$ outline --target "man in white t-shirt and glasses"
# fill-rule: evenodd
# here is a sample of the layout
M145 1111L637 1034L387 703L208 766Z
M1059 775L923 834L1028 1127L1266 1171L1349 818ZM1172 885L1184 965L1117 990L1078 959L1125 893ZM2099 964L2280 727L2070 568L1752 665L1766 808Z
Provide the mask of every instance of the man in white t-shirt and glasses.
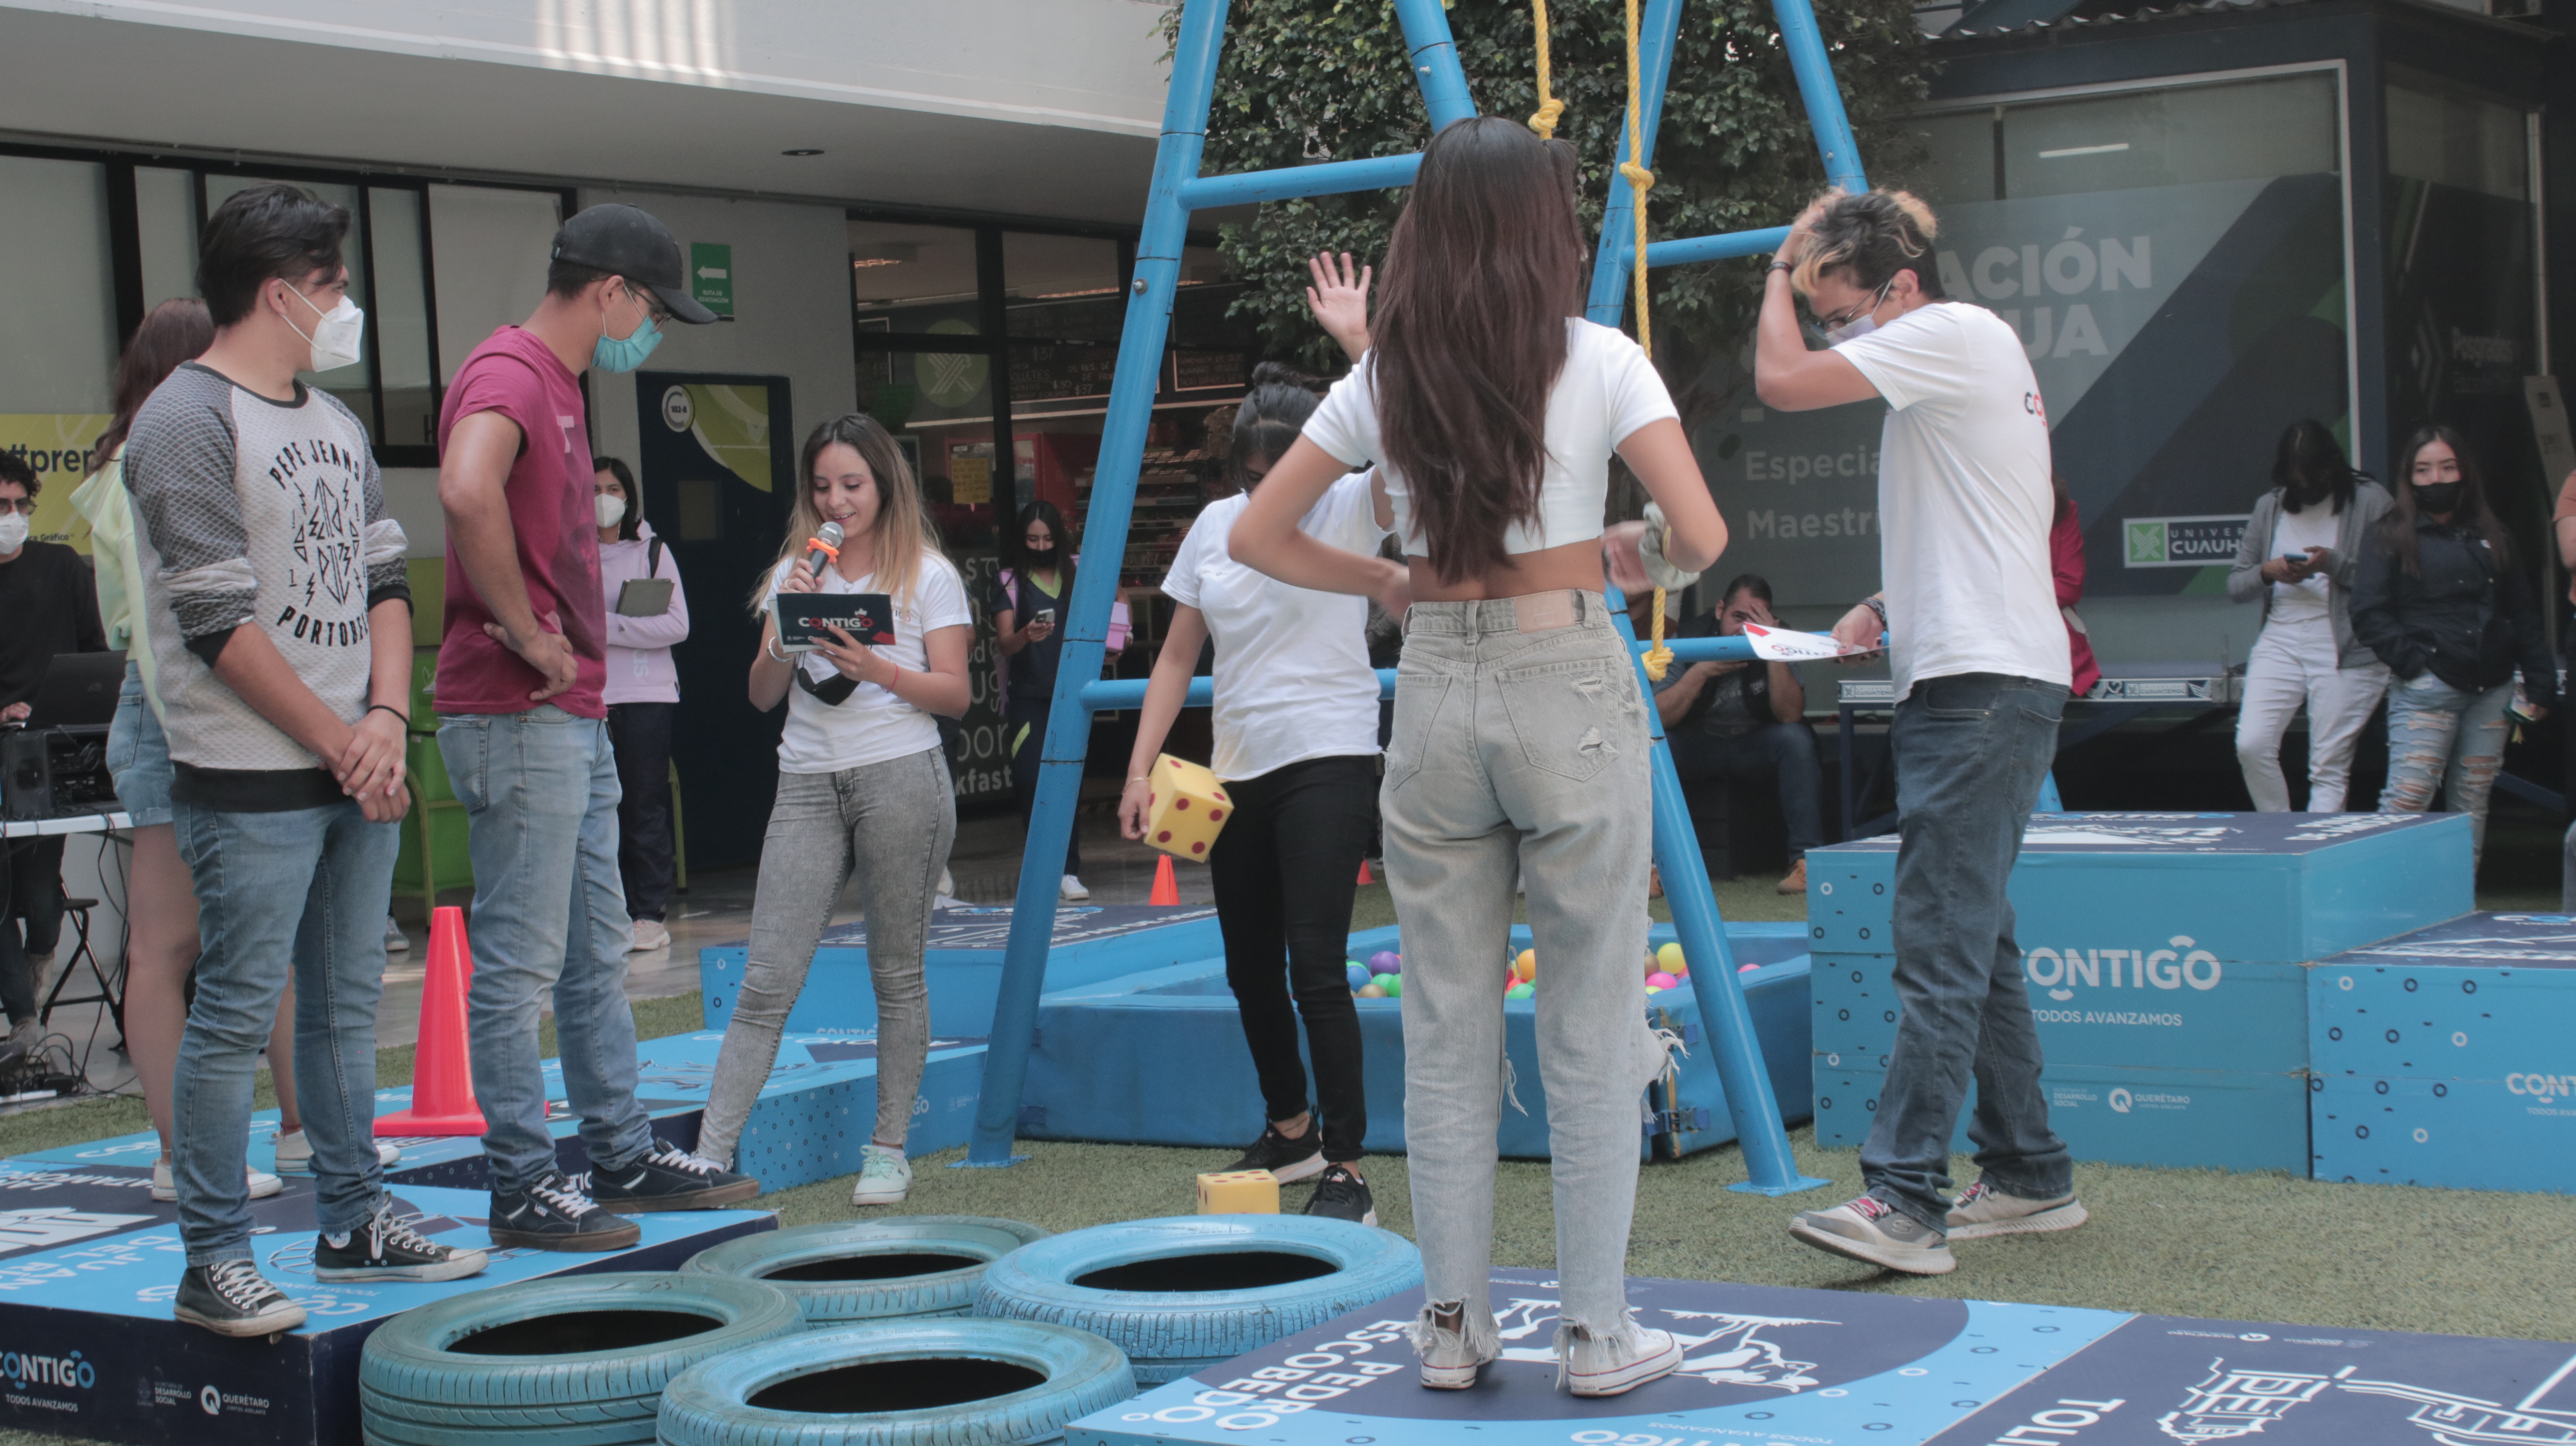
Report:
M1900 1272L1931 1275L1955 1269L1949 1239L2071 1229L2087 1218L2073 1192L2068 1151L2048 1125L2041 1057L2005 887L2054 750L2071 674L2067 636L2055 603L2050 564L2050 440L2038 387L2015 329L1988 310L1944 297L1931 249L1938 224L1925 204L1902 191L1826 195L1803 213L1772 264L1759 324L1755 387L1765 405L1794 412L1878 398L1886 402L1879 484L1884 592L1852 609L1834 629L1843 642L1874 647L1885 630L1898 703L1891 738L1897 772L1900 839L1892 927L1902 1015L1861 1166L1868 1193L1841 1206L1796 1215L1791 1234L1817 1248ZM1979 1098L1969 1131L1983 1178L1953 1201L1947 1197L1950 1141L1972 1078ZM1804 295L1832 347L1807 350L1792 292Z

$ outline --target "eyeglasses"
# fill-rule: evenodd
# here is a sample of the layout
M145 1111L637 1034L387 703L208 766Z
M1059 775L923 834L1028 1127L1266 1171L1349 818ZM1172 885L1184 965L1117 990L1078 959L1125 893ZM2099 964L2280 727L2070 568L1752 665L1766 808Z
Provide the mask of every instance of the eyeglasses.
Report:
M21 496L12 498L0 496L0 512L13 512L24 515L31 515L35 504L33 498Z
M1834 316L1817 318L1818 328L1828 332L1847 326L1862 316L1873 312L1884 304L1891 290L1895 278L1892 274L1876 291L1871 299Z

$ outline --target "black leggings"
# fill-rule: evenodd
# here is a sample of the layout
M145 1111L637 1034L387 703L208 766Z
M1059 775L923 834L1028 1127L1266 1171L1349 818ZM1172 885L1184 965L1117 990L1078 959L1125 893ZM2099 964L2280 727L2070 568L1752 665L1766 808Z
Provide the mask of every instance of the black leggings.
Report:
M1227 974L1261 1085L1268 1120L1290 1119L1308 1110L1307 1076L1298 1046L1296 1020L1302 1014L1313 1066L1323 1154L1329 1162L1358 1160L1367 1128L1360 1033L1345 964L1357 871L1370 839L1378 780L1372 756L1333 756L1300 761L1253 779L1226 782L1235 809L1207 858L1227 957Z
M627 911L632 919L664 920L675 881L675 843L671 809L670 770L676 703L647 701L611 704L608 708L608 726L621 785L619 863Z

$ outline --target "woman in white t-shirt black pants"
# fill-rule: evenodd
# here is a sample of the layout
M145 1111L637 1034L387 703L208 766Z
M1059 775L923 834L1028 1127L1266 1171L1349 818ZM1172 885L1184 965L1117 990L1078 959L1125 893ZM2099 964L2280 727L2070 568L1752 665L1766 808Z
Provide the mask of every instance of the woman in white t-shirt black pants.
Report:
M1230 535L1235 559L1295 587L1382 597L1407 626L1381 800L1389 880L1403 932L1407 1155L1428 1295L1413 1331L1425 1387L1467 1389L1501 1348L1488 1297L1496 1136L1507 1081L1501 982L1517 876L1523 875L1539 963L1537 1033L1549 1120L1561 1309L1555 1347L1576 1395L1611 1396L1674 1370L1683 1354L1670 1334L1629 1317L1623 1271L1638 1172L1641 1096L1667 1055L1647 1021L1642 973L1651 842L1648 723L1634 663L1603 600L1605 562L1622 587L1646 586L1649 566L1696 572L1722 551L1726 532L1660 378L1633 340L1580 318L1586 285L1572 148L1488 116L1451 123L1433 139L1390 241L1370 354L1333 390L1249 501ZM1382 560L1300 529L1353 468L1375 464L1409 563ZM1626 461L1671 522L1604 527L1608 457Z
M1873 648L1886 633L1897 704L1891 732L1901 825L1891 910L1899 1027L1860 1164L1869 1192L1840 1206L1797 1214L1791 1234L1814 1247L1904 1273L1941 1274L1956 1268L1948 1240L2065 1229L2084 1223L2065 1146L2049 1127L2041 1057L2006 885L2054 751L2072 675L2068 636L2058 605L2049 544L2056 510L2045 405L2016 330L1989 310L1945 297L1932 253L1938 225L1928 207L1908 193L1875 191L1821 198L1798 219L1771 266L1756 342L1756 390L1767 406L1790 411L1884 399L1879 486L1884 594L1852 609L1834 630L1845 644ZM1980 1099L1970 1127L1982 1178L1954 1201L1947 1196L1951 1138L1972 1076ZM1798 322L1792 292L1803 293L1832 346L1809 351Z
M853 1204L899 1204L911 1180L903 1149L930 1037L923 952L935 891L955 833L954 796L935 716L962 716L971 695L966 669L973 622L961 578L929 529L918 484L883 426L854 412L822 422L803 444L797 499L780 557L754 598L761 609L780 592L881 593L892 598L894 643L870 646L833 627L830 643L803 654L782 651L773 622L767 623L749 672L749 700L763 712L787 701L778 789L761 856L746 972L725 1036L700 1131L698 1154L729 1162L748 1114L776 1059L780 1038L838 897L854 875L859 882L877 1010L877 1112ZM819 574L804 560L825 520L840 523L845 539Z
M1150 806L1149 771L1183 702L1203 640L1215 639L1212 769L1225 783L1234 808L1208 857L1232 990L1260 1082L1268 1125L1233 1170L1266 1169L1285 1182L1321 1175L1304 1213L1376 1224L1372 1197L1356 1168L1367 1126L1360 1033L1344 960L1357 874L1375 826L1380 685L1366 655L1366 599L1289 587L1233 560L1226 539L1250 498L1242 494L1207 505L1184 537L1161 589L1176 603L1143 705L1119 812L1127 838L1142 839ZM1318 398L1284 367L1264 363L1235 418L1229 468L1238 486L1255 487L1315 409ZM1371 551L1385 534L1368 473L1338 479L1299 522L1307 534L1348 551ZM1309 1110L1307 1073L1297 1045L1300 1015L1314 1067L1316 1110Z
M2275 486L2256 502L2228 580L2229 596L2239 602L2262 598L2264 626L2249 653L2236 740L2236 755L2257 811L2288 812L2291 800L2278 755L2290 719L2304 703L2309 713L2309 812L2345 812L2347 783L2359 736L2390 686L2390 670L2352 630L2351 601L2368 531L2395 505L2387 491L2352 469L2329 429L2312 418L2293 423L2280 438L2272 474Z

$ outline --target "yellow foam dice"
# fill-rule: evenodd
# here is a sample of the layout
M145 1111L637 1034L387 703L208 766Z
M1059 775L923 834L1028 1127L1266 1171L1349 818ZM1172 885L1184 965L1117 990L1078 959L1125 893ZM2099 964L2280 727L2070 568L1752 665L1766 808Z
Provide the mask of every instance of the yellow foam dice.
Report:
M1181 858L1204 862L1233 806L1222 782L1206 767L1166 755L1159 755L1149 774L1149 802L1145 838L1150 846Z
M1197 1210L1199 1214L1279 1213L1279 1182L1267 1169L1246 1171L1206 1173L1197 1176Z

